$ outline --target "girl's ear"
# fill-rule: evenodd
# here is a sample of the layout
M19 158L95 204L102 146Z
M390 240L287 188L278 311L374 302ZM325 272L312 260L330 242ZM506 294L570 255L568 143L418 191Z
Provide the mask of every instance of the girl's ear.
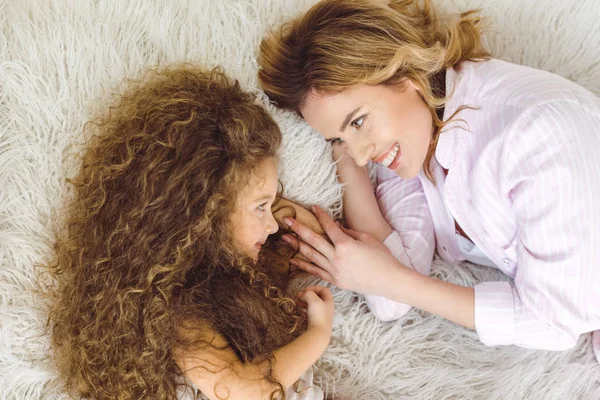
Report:
M284 198L281 198L273 207L272 211L275 218L281 227L286 225L282 222L284 217L292 217L310 228L315 232L323 236L325 233L317 219L312 213L300 205Z

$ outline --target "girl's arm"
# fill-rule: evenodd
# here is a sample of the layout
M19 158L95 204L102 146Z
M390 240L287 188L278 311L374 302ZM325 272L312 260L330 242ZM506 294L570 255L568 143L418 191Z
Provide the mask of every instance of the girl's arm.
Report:
M176 353L178 365L190 381L194 383L203 394L211 399L227 398L231 400L242 399L269 399L272 392L279 388L263 378L268 367L267 363L258 364L241 362L220 335L212 331L206 333L202 339L213 344L191 353ZM272 376L281 383L284 388L289 388L314 364L326 349L330 341L333 312L333 300L330 292L327 288L320 286L309 288L299 294L300 301L306 305L309 320L308 329L296 339L274 352L275 361L273 365Z

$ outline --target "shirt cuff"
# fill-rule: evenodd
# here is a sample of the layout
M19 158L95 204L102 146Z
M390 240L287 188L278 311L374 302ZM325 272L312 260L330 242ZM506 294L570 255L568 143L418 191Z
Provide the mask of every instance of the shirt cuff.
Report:
M383 242L383 243L390 251L394 257L404 265L412 269L414 269L407 254L406 253L402 239L396 231L392 231L388 236Z
M484 282L479 284L474 287L475 299L475 313L474 317L476 330L482 343L488 346L505 345L515 344L515 310L512 286L508 282L500 281L496 282Z

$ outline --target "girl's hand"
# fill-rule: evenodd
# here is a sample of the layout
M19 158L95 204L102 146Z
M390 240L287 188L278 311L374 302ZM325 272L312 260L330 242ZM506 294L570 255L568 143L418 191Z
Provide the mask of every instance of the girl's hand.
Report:
M406 269L395 259L386 246L372 236L368 234L339 227L324 210L316 205L314 213L331 241L327 240L299 222L290 218L286 219L293 231L298 235L300 239L296 238L291 235L284 235L283 238L308 261L296 257L290 261L295 267L310 273L341 288L362 293L386 296L384 292L387 281L392 275Z
M334 306L332 294L328 288L323 286L311 286L298 293L298 305L307 310L308 322L308 329L316 329L327 333L330 337L332 329L334 310Z

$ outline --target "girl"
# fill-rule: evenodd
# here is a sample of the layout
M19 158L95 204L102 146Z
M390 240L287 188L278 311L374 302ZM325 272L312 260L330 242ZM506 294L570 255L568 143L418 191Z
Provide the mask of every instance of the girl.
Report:
M56 362L68 389L79 396L99 399L169 399L198 395L185 378L200 390L200 399L261 399L286 397L284 391L301 377L325 350L330 340L333 311L332 295L325 287L310 287L298 294L298 303L307 315L308 323L294 301L284 291L288 276L273 268L259 250L279 227L270 210L277 195L277 155L282 133L264 109L219 70L208 72L187 65L156 72L129 88L107 114L87 126L91 137L84 151L79 175L71 181L73 191L55 249L57 258L51 270L55 279L49 319ZM322 399L322 391L312 385L310 374L288 391L287 399Z
M372 311L383 320L395 320L415 306L476 330L482 343L492 346L513 344L524 347L564 351L574 345L581 334L600 329L600 158L595 154L600 146L600 100L590 92L556 75L491 59L480 41L480 18L471 10L450 21L436 17L429 1L414 1L324 0L262 41L259 58L259 80L266 93L278 107L296 112L332 145L340 180L345 183L345 218L352 231L339 230L321 210L317 213L333 244L313 235L300 223L287 220L303 240L285 237L311 261L296 260L297 266L341 287L364 293ZM471 289L428 277L435 248L447 262L469 261L498 268L515 281L482 282ZM375 163L376 186L373 192L365 165L370 161ZM600 335L595 334L595 345L598 350Z

